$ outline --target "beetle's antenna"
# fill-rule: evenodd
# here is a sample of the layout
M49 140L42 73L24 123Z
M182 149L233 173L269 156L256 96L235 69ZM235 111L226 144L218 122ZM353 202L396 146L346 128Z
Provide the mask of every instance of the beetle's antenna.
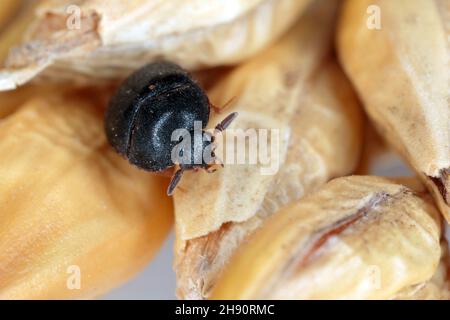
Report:
M182 167L180 167L173 175L167 190L167 194L168 196L172 196L174 191L182 176L184 172L184 168Z
M226 130L227 128L238 115L238 113L237 112L233 112L230 114L221 121L220 123L216 125L215 130L222 131Z

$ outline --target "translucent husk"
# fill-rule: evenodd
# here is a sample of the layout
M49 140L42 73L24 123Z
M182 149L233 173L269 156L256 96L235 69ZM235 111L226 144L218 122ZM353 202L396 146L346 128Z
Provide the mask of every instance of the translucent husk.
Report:
M3 0L2 3L0 7L0 33L11 20L17 12L21 5L21 1L19 0Z
M175 196L177 242L175 249L175 268L177 275L177 293L180 298L195 299L208 297L218 275L232 254L247 236L255 230L266 217L283 205L301 197L333 177L351 173L358 161L361 144L361 117L355 96L338 66L327 57L334 12L328 1L326 6L319 5L307 12L294 29L272 48L239 67L210 91L210 96L215 104L220 106L233 96L233 104L209 122L213 125L228 112L235 111L240 113L233 126L240 128L275 128L288 134L279 134L282 139L278 156L280 160L279 171L274 175L261 175L261 165L228 165L212 174L202 172L186 173Z
M435 273L431 279L425 282L408 287L396 294L393 298L397 300L450 300L450 262L447 242L443 241L441 248L442 248L442 257L438 267Z
M4 65L4 62L8 55L11 49L15 46L19 45L22 36L33 19L34 17L34 10L38 2L33 0L29 1L5 0L15 4L10 4L10 8L21 9L4 22L4 27L2 30L0 26L0 65L3 69ZM2 4L3 7L3 1Z
M166 181L160 177L150 175L131 166L108 146L103 132L102 111L92 97L94 93L66 90L59 86L58 90L42 87L27 87L7 98L3 92L0 101L9 103L10 111L0 122L0 297L8 299L89 298L98 296L127 280L144 266L153 256L170 230L172 223L172 204L170 198L165 196ZM23 105L14 107L14 102L21 103L21 99L26 99ZM96 89L95 96L101 95L100 89Z

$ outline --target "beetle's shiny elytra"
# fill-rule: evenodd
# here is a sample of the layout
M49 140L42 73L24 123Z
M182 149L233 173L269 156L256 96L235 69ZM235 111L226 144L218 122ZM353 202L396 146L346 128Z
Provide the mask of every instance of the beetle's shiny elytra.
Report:
M105 117L105 127L107 139L117 152L127 158L129 162L143 169L155 172L162 171L174 166L178 166L168 190L168 195L172 193L184 170L199 168L210 169L214 163L197 162L189 164L182 164L174 163L172 159L172 150L180 141L172 141L172 133L178 129L185 129L190 133L194 133L194 121L200 121L204 130L208 122L210 111L210 105L209 100L202 88L193 80L187 72L175 64L167 62L156 62L147 65L135 72L125 80L110 101ZM191 145L192 158L199 156L199 152L211 147L209 142L202 141L200 146ZM220 131L224 130L238 114L232 113L215 128Z

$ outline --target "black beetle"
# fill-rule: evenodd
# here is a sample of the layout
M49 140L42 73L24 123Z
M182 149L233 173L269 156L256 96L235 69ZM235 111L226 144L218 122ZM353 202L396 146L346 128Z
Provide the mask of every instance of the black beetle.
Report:
M107 139L117 152L127 158L129 162L142 169L154 172L160 172L175 166L175 171L166 194L171 195L185 170L202 168L211 171L217 163L214 153L212 143L215 137L204 130L208 122L212 105L204 91L191 77L187 71L170 62L161 61L149 64L136 71L125 80L111 99L105 115L105 127ZM238 114L232 113L216 126L216 130L224 131ZM201 139L195 138L194 121L201 121ZM172 139L172 135L176 129L184 129L189 136L180 136L177 140ZM182 141L193 141L188 147L183 147ZM186 159L187 155L189 161L177 161L181 158ZM179 155L177 159L173 160L173 154ZM210 154L209 158L203 155Z

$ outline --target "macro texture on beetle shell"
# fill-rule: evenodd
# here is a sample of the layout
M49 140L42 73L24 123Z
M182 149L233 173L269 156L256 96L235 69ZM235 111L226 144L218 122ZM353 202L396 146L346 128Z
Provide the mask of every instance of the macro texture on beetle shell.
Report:
M174 165L171 158L172 149L179 141L172 141L172 133L177 129L185 129L193 132L195 121L202 121L202 129L208 124L210 107L208 98L202 89L190 76L185 70L170 62L156 62L147 65L136 71L125 80L111 100L105 116L105 128L108 140L113 147L131 163L143 169L151 171L161 171Z

